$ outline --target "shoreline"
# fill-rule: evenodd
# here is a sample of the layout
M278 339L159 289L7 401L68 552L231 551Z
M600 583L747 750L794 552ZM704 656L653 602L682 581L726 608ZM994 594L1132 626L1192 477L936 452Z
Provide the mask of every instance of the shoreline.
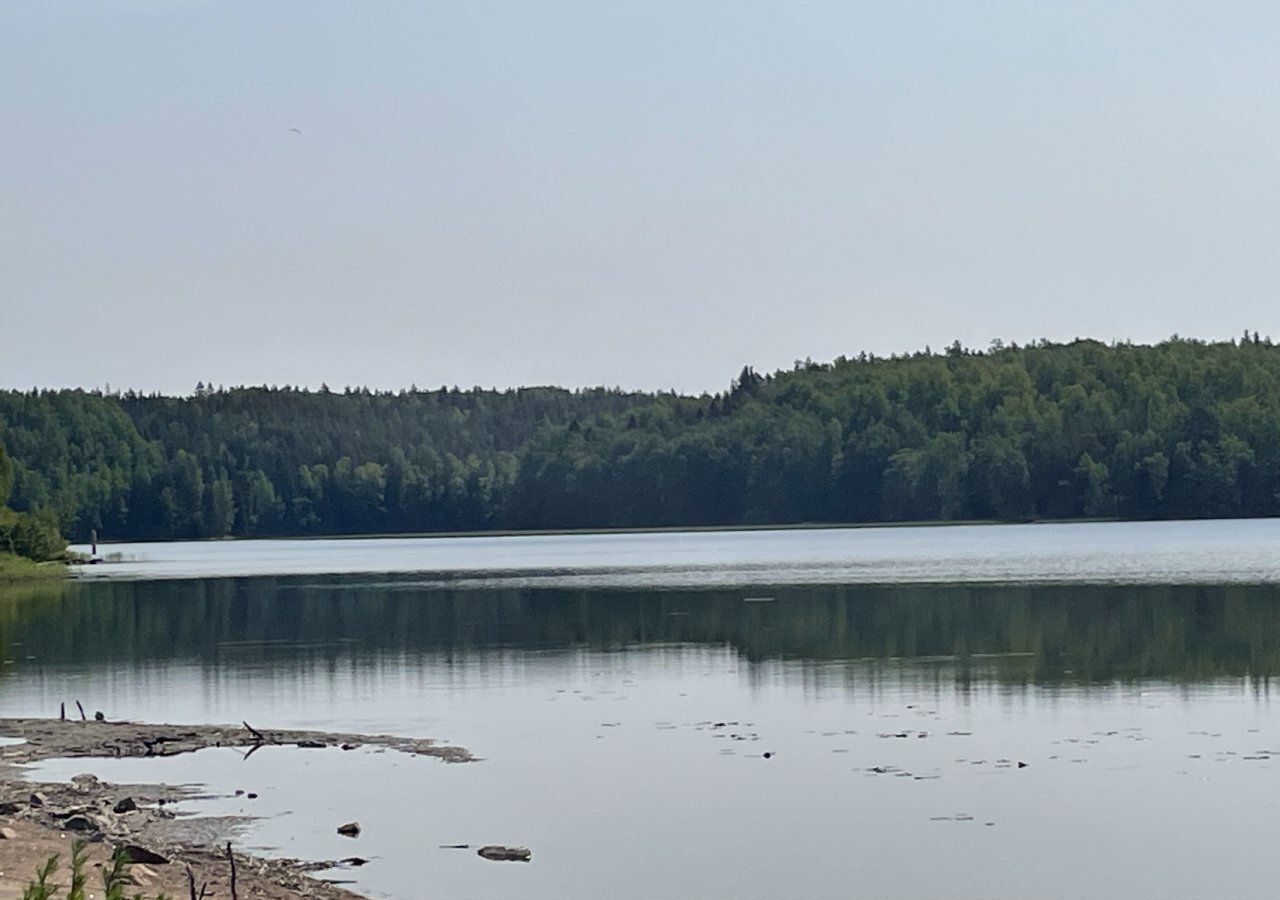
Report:
M1182 521L1162 519L1127 519L1112 517L1078 517L1056 519L949 519L857 522L811 522L768 524L633 526L544 529L502 529L457 531L337 533L321 534L226 535L214 537L125 539L98 539L99 547L136 544L205 543L269 541L351 541L385 539L447 539L493 537L535 537L691 533L844 530L1052 524L1089 524L1093 523ZM71 546L84 546L73 541Z
M454 763L475 761L467 749L425 739L298 730L258 729L250 725L181 725L88 720L0 718L0 736L22 740L0 748L0 900L18 899L40 863L56 853L64 867L75 839L86 840L91 866L106 863L115 847L125 848L134 861L129 868L138 887L149 895L187 896L189 869L197 885L207 884L212 897L228 896L233 860L241 896L279 900L360 900L363 896L337 883L343 872L366 862L358 857L315 861L263 857L233 849L233 831L252 818L179 816L170 808L175 802L201 799L201 792L190 786L108 784L87 771L66 783L32 781L26 777L27 765L47 760L167 757L215 747L247 748L249 754L266 745L306 749L372 747ZM331 873L333 882L319 873Z
M38 583L58 580L66 577L70 566L69 562L61 560L38 562L0 550L0 586Z

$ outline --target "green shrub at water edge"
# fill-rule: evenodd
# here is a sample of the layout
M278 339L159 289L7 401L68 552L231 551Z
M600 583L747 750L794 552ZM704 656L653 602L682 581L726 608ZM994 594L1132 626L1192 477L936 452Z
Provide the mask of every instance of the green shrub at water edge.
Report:
M50 561L64 558L66 551L66 541L62 538L56 519L47 511L36 513L19 513L0 506L0 552L7 552L37 561Z

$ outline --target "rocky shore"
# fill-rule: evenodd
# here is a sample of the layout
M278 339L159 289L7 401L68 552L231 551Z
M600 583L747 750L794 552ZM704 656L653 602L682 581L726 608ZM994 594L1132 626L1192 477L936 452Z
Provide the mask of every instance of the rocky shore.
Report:
M245 723L239 726L203 726L58 719L0 719L0 736L22 740L0 748L0 900L17 899L39 863L56 853L66 860L73 839L87 840L92 865L105 864L117 847L123 849L133 863L130 868L138 889L150 896L188 897L191 883L204 887L207 900L230 898L233 867L240 898L350 900L359 896L332 882L343 880L342 870L364 864L362 859L311 861L265 859L236 851L228 840L235 825L244 820L176 817L171 804L198 797L193 788L152 785L114 785L86 772L67 783L37 783L23 777L23 765L56 758L109 758L167 756L214 747L237 747L251 753L264 746L287 746L299 749L376 747L458 763L474 760L468 750L424 739L290 730L259 730Z

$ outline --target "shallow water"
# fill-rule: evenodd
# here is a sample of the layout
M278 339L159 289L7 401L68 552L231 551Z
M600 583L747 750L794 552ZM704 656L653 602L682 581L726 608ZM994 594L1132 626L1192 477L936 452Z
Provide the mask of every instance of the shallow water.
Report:
M840 897L1269 897L1271 848L1280 829L1273 786L1280 763L1280 723L1271 712L1270 678L1280 673L1280 587L1269 585L1267 547L1275 522L1248 522L695 535L522 538L455 552L452 571L356 574L410 550L435 564L447 542L339 542L349 574L328 574L311 541L293 559L282 542L167 545L163 571L261 572L264 557L289 577L93 579L0 597L0 715L50 714L76 699L113 717L396 733L450 739L484 759L464 766L379 752L266 748L248 759L226 749L163 760L49 762L36 774L64 778L90 768L108 780L202 782L224 798L190 807L201 814L251 813L262 817L240 837L243 845L306 858L369 857L369 866L337 873L377 897L419 898L422 884L457 898ZM1078 583L999 585L978 556L949 556L968 584L829 584L832 573L870 565L902 575L931 567L920 545L960 532L966 547L1003 546L1024 570L1035 569L1032 535L1050 535L1041 548L1046 572L1069 556ZM440 844L508 843L532 848L532 864L492 863ZM841 561L834 546L866 535L900 546ZM1213 583L1225 560L1261 583ZM1129 559L1143 584L1113 584L1117 559ZM502 565L508 541L539 541L535 566L523 549ZM793 564L763 581L761 563L785 558ZM355 841L334 832L352 818L365 828ZM1079 547L1107 546L1092 569ZM610 541L624 542L610 573ZM236 788L261 794L255 801L230 796ZM477 559L497 561L489 581Z

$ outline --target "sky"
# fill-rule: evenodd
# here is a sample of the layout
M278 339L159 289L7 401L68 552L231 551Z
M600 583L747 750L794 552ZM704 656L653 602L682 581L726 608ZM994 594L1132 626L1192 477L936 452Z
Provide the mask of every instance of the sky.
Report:
M1280 335L1280 3L984 0L532 2L132 0L0 0L0 387L106 387L188 394L197 384L367 385L378 388L551 384L698 391L723 389L744 364L768 372L799 360L1047 338L1158 341L1173 334L1223 340L1248 329Z

